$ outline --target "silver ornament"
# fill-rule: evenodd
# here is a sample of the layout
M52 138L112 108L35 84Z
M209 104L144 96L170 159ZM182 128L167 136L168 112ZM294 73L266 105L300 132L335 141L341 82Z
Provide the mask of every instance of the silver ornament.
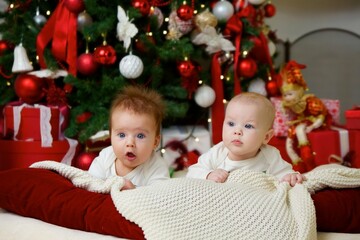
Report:
M45 16L44 18L44 16L40 14L39 7L37 7L36 14L33 19L34 19L34 22L39 26L41 26L45 24L47 20Z
M82 32L85 26L86 27L92 25L93 21L91 16L85 11L84 11L80 13L77 18L77 30L80 32Z
M212 12L219 21L227 21L234 13L234 9L233 4L227 1L223 0L218 2L214 5Z

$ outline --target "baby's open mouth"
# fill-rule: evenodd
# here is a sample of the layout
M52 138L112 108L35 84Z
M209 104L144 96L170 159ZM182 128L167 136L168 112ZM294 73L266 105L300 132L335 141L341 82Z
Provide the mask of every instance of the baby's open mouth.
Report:
M136 155L135 154L131 152L127 152L126 155L128 158L132 158L131 159L136 157Z

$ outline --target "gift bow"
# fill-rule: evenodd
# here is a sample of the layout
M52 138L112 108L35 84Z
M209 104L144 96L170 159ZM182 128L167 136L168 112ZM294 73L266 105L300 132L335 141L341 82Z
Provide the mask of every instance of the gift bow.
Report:
M52 40L52 47L51 51L57 60L64 61L68 64L69 68L68 70L71 75L76 75L77 46L77 18L76 14L69 11L64 4L64 0L60 0L58 5L52 15L38 35L36 43L38 57L41 68L47 68L43 54L44 54L44 50L47 44Z

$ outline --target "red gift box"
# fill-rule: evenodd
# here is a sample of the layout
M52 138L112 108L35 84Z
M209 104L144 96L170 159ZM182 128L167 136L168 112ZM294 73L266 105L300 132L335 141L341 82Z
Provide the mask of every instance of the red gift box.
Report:
M341 141L341 134L346 132L339 133L341 132L334 130L316 130L308 133L308 138L311 144L314 155L315 153L314 159L316 166L327 164L331 162L335 162L330 158L333 156L338 156L343 158L349 151L349 135L347 135L347 141L343 139ZM270 140L269 144L278 148L280 152L283 159L291 163L289 156L287 155L285 143L286 143L286 137L274 137ZM360 130L359 132L359 144L360 142ZM345 128L340 130L345 131Z
M21 111L21 117L18 131L17 136L14 136L15 127L14 124L14 115L13 111L16 104L9 104L4 109L4 130L3 136L8 139L25 140L37 141L41 141L41 128L40 113L40 109L35 107L25 106ZM60 139L60 114L61 115L59 106L50 106L51 117L49 122L51 127L50 133L54 141ZM63 125L61 127L63 130Z
M348 129L355 129L360 130L360 107L358 107L358 108L345 111L346 123L347 130Z
M67 152L69 148L69 144L67 140L59 141L53 141L52 147L41 147L41 142L37 141L16 141L0 139L0 170L5 170L13 168L27 168L33 163L40 161L47 160L51 160L61 162L63 158Z
M350 161L351 167L358 168L360 168L360 130L349 130L349 139L350 145L351 157Z

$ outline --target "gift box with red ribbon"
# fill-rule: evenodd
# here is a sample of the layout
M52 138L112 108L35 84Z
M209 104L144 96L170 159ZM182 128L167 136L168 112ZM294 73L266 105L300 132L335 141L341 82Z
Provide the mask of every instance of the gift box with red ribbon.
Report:
M68 140L57 141L53 141L52 147L42 147L40 141L17 141L0 139L0 170L5 170L13 168L27 168L33 163L40 161L47 160L51 160L61 162L67 154L70 147Z
M309 133L308 136L314 155L314 159L317 166L336 162L343 163L343 162L350 151L351 136L347 130L343 128L339 128L333 127L332 129L326 130L315 130ZM274 146L279 149L281 155L283 159L291 163L291 161L286 151L286 137L274 137L270 140L269 144ZM360 149L360 130L359 132L359 136L355 136L352 138L358 137L358 142L359 146L357 150L358 152ZM350 162L352 167L359 167L360 163L355 163Z
M3 135L5 139L32 141L42 141L43 144L51 146L52 141L62 140L63 136L62 132L67 127L68 115L69 112L67 107L36 105L29 105L16 102L15 103L11 103L5 106L4 111L4 126Z
M350 110L345 111L346 123L346 127L349 129L355 129L360 130L360 106L358 106Z
M270 99L273 104L274 104L276 112L275 118L273 126L274 131L274 135L280 137L280 136L284 137L287 136L288 132L288 127L287 122L292 120L294 118L294 114L286 110L282 107L282 98L280 97L274 97L270 98ZM340 104L339 100L325 99L321 99L325 105L332 117L333 122L337 124L339 123L340 111Z

